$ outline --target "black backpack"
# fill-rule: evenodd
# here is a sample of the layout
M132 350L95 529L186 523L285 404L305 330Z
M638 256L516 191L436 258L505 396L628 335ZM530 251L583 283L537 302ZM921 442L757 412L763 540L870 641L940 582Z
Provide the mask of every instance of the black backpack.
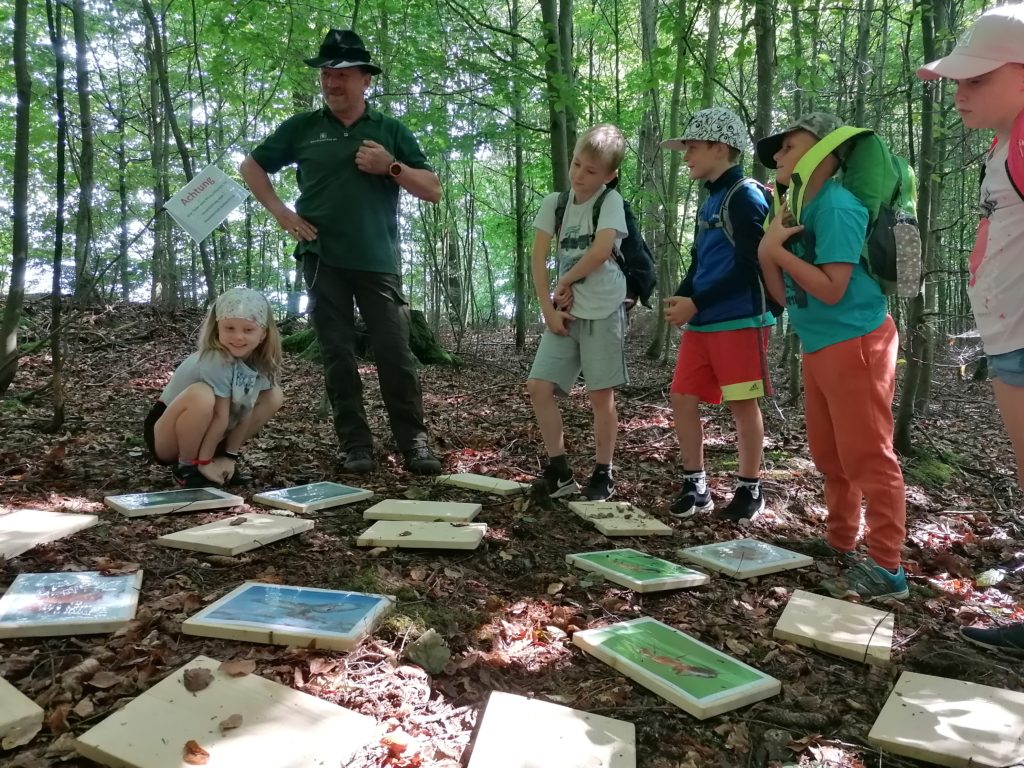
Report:
M657 282L656 266L653 254L641 235L628 201L623 198L627 235L614 251L613 258L625 275L627 288L627 309L631 308L638 300L646 307L651 308L650 300ZM568 202L569 192L560 192L557 202L555 214L555 236L558 237ZM613 187L606 187L600 194L593 206L593 229L596 233L602 203Z
M720 227L730 244L735 247L734 231L729 213L729 205L734 194L742 187L746 185L752 185L763 197L771 211L772 199L772 193L771 189L752 178L747 177L739 180L732 185L725 195L715 224L711 224L708 228ZM762 312L767 311L777 318L783 314L784 307L771 298L764 286L764 279L758 264L759 287L761 296Z

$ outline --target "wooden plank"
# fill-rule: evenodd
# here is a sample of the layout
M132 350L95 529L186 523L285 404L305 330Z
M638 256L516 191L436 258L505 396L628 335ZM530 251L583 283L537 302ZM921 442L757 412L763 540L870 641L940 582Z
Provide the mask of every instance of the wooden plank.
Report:
M1000 768L1024 762L1024 693L967 682L903 671L867 737L870 742L897 755L922 760L950 768Z
M577 710L551 703L500 692L491 692L473 747L469 768L538 768L542 766L601 768L636 768L635 726L631 723Z
M243 504L243 498L215 488L201 488L197 489L180 489L167 491L109 496L104 499L107 506L130 518L134 517L159 515L183 512L188 513L213 509L234 507Z
M791 569L805 567L813 563L813 558L781 548L771 544L750 538L746 538L689 548L680 550L680 555L685 559L734 578L745 579Z
M11 749L27 742L41 729L44 715L44 710L6 680L0 677L0 745L4 749Z
M381 520L376 522L356 539L356 545L363 547L381 546L386 547L472 550L477 548L485 535L487 528L485 524L465 523L398 521Z
M437 501L401 499L385 499L364 511L363 516L364 520L390 520L434 522L438 521L453 522L470 522L480 513L482 506L478 503L443 502Z
M0 507L0 560L13 558L38 545L51 542L68 536L97 524L99 519L97 515L56 512L33 509L15 509L8 511Z
M216 521L159 537L156 542L164 546L206 553L233 556L314 528L314 521L278 515L247 514Z
M187 664L77 738L74 747L84 757L111 768L182 768L184 744L192 739L210 754L208 766L284 768L348 765L365 745L379 737L375 720L252 674L234 678L219 669L220 661L200 655ZM185 670L206 669L214 675L209 687L192 694L182 685ZM222 733L219 724L233 715L242 716L239 727Z
M566 563L580 569L601 574L611 581L641 593L660 591L698 586L708 582L709 578L706 574L650 555L634 549L615 549L595 552L572 554L566 556Z
M574 633L573 643L654 693L699 719L705 719L778 694L782 688L779 681L678 630L648 617Z
M0 637L38 637L104 633L114 631L128 623L135 616L143 574L139 571L128 575L105 576L98 572L70 572L23 574L18 576L0 600Z
M483 475L471 473L456 473L458 474L442 475L437 478L436 482L443 484L505 496L529 493L529 484Z
M369 634L381 617L391 610L394 601L388 596L316 588L269 584L250 581L243 584L182 623L183 634L225 639L336 650L350 650Z
M569 509L585 520L594 524L598 531L607 536L626 536L671 535L673 530L656 518L626 502L597 502L573 501L568 504Z
M796 590L790 598L774 629L774 637L842 657L880 666L890 664L895 623L895 614L861 604Z
M374 495L372 491L332 482L327 481L264 492L251 497L253 502L301 513L310 513L323 509L346 505L370 498Z

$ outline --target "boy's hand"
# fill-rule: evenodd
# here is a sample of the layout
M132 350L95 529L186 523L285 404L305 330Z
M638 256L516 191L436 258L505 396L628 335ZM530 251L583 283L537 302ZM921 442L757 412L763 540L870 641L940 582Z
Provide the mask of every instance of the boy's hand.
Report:
M692 299L688 297L672 296L663 300L665 318L672 326L682 326L689 322L697 312L697 308Z
M558 309L567 312L571 310L573 303L573 294L572 287L568 285L557 284L552 299L554 306Z
M569 334L568 323L575 319L572 315L567 312L556 308L553 312L545 314L545 321L549 330L557 335L566 336Z
M772 220L760 242L758 250L759 257L764 249L771 250L782 247L793 236L803 231L803 225L798 225L789 210L788 205L784 204L778 213Z

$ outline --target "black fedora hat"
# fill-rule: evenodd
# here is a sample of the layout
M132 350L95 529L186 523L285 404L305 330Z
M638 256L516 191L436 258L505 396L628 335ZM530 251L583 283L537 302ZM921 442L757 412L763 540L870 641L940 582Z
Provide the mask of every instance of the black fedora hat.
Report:
M380 67L370 61L370 55L359 36L353 30L330 29L319 48L317 57L304 60L309 67L339 69L353 67L361 67L371 74L378 74L382 71Z

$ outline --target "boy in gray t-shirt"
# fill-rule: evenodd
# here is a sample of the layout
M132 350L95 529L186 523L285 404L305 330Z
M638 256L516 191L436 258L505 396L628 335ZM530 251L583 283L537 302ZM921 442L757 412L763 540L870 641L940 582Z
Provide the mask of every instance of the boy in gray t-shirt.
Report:
M615 178L625 153L625 138L616 126L602 124L590 129L577 141L570 170L571 188L560 223L557 219L559 192L546 196L534 223L536 230L532 258L532 277L546 326L529 375L527 385L549 461L534 484L554 499L580 491L565 453L563 426L555 392L568 393L582 371L594 414L596 464L583 496L594 501L609 499L614 492L613 457L618 425L613 389L628 382L623 351L626 286L625 276L612 255L627 233L623 199L614 189L604 195L595 226L594 205L609 182ZM553 294L549 294L548 258L552 239L556 239L557 280Z

